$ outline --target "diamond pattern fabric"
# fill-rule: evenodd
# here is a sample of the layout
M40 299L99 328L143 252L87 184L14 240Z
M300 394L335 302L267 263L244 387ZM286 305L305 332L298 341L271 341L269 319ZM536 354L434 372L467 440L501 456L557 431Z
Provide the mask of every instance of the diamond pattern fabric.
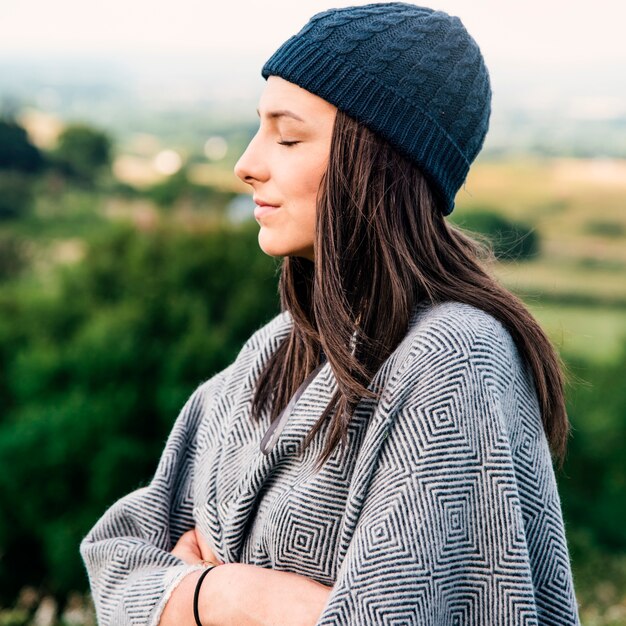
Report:
M301 444L337 388L331 365L327 361L299 398L274 448L265 456L258 446L270 423L266 414L259 424L250 420L249 409L255 384L264 363L289 334L293 321L285 311L254 333L231 365L198 386L178 415L151 483L114 502L82 541L81 552L88 572L100 626L156 626L168 596L182 577L197 567L185 564L169 552L183 532L197 526L222 560L299 573L333 588L317 626L395 626L580 625L558 490L533 382L508 331L494 317L470 305L452 302L416 307L405 339L381 366L372 383L383 389L379 400L363 399L351 420L347 449L339 448L317 474L313 467L324 441L327 423L302 455Z

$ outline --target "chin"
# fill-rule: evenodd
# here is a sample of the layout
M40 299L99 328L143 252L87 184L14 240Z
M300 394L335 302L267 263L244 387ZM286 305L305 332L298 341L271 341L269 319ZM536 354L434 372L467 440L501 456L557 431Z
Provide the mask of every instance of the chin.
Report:
M295 256L305 258L311 261L313 260L313 254L311 249L303 248L299 246L290 246L285 244L285 242L278 242L267 237L262 237L262 230L260 230L258 240L259 246L263 252L269 256L276 257Z

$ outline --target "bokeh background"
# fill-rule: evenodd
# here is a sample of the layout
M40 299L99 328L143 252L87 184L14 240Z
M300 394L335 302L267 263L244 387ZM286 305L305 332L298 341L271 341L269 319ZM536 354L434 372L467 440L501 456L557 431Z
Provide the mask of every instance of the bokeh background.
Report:
M316 12L335 6L366 3L323 0L240 2L112 0L105 2L12 0L0 3L0 500L0 626L94 624L86 576L78 551L79 540L114 500L149 482L173 421L194 387L231 362L249 335L278 312L277 262L259 249L250 190L235 177L232 168L259 125L255 111L264 83L259 71L266 58ZM626 245L626 46L623 39L626 5L619 1L597 0L591 5L560 0L505 3L500 0L432 0L427 5L459 16L478 42L490 69L494 97L490 133L448 220L491 238L498 258L494 270L505 285L522 297L547 331L573 375L566 393L573 432L564 469L557 472L583 625L626 625Z

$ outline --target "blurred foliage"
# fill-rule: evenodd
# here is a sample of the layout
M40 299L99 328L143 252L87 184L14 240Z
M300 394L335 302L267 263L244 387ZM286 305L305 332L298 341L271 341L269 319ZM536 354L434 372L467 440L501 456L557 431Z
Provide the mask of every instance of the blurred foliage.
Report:
M615 238L622 238L626 233L626 227L621 222L608 220L601 220L591 220L584 224L584 230L590 234L606 237Z
M26 130L13 119L0 118L0 170L9 169L22 172L31 173L35 173L41 171L45 165L45 161L43 156L39 150L33 145L28 137Z
M163 207L167 207L172 205L181 198L189 194L191 188L191 184L187 176L186 168L181 168L175 173L169 176L163 181L155 184L146 190L146 195L158 205Z
M214 187L198 184L190 181L187 168L182 166L177 172L169 176L164 180L151 186L144 192L145 196L162 208L171 208L181 201L197 206L211 206L213 210L221 210L238 194L228 191L220 191Z
M25 626L31 623L29 612L23 609L15 609L8 611L3 611L0 615L0 626Z
M6 118L0 118L0 220L14 219L22 217L30 212L34 197L32 189L34 184L34 175L44 169L46 163L43 155L31 142L25 129L12 119Z
M17 236L10 232L0 232L0 282L8 280L15 279L24 270L28 263L28 256L25 242L21 237Z
M626 339L621 342L619 358L602 363L587 361L578 356L565 359L573 377L566 395L568 412L572 427L567 456L562 473L558 476L559 488L572 563L577 600L581 606L581 619L584 626L623 626L626 622L626 528L623 522L626 512L626 457L623 452L626 438L626 388L623 383L626 366Z
M11 220L27 216L31 211L34 199L33 188L34 181L32 176L16 170L0 170L0 221Z
M530 226L520 222L512 220L494 211L483 209L473 209L469 212L464 213L460 216L454 216L450 219L463 229L484 235L490 240L496 258L503 261L508 260L521 261L532 258L538 255L540 242L539 236L536 230Z
M57 146L51 153L51 157L55 166L65 174L84 182L94 182L104 170L110 170L112 155L112 140L106 133L83 123L74 123L66 126L59 136Z
M568 451L569 461L563 469L568 479L562 483L561 492L567 517L575 522L578 527L585 530L586 542L605 551L626 550L626 526L623 522L626 517L626 456L623 449L626 436L626 389L623 376L626 371L626 342L622 342L620 358L600 366L585 362L580 359L570 360L570 367L574 374L582 380L568 392L568 411L573 428Z
M237 230L227 225L209 232L184 233L165 228L144 234L123 225L93 241L83 262L59 269L58 286L51 295L39 290L3 290L0 294L0 399L4 408L0 421L0 467L12 469L0 473L0 588L5 598L14 596L20 583L42 584L56 594L86 587L84 572L77 550L80 539L113 501L146 481L153 471L172 423L188 396L197 385L228 365L254 330L278 312L275 260L258 251L256 224L250 223Z

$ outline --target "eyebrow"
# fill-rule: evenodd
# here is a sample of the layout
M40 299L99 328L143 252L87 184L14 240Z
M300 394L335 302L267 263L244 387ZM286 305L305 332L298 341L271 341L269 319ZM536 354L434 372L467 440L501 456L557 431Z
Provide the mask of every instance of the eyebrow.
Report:
M302 122L306 121L300 117L293 112L289 110L284 109L282 110L269 111L266 116L272 119L276 119L282 117L290 117ZM256 112L260 118L260 113L257 107Z

